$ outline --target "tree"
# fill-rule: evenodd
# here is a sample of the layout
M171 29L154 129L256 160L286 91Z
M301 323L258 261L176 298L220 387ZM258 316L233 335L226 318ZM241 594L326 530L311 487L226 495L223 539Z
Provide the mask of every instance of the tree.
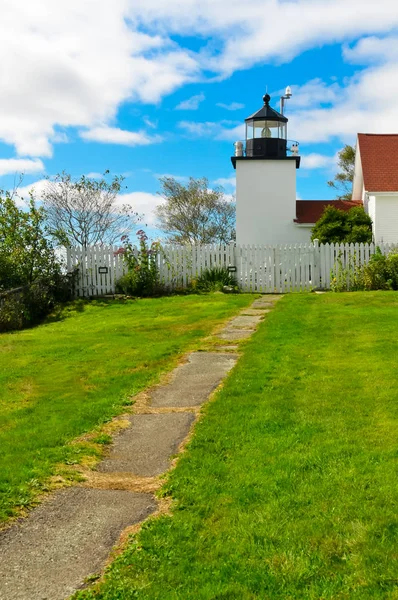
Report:
M172 177L161 177L160 181L162 188L159 194L166 201L155 209L158 220L158 228L166 234L170 242L180 244L195 244L228 243L235 237L235 203L226 198L224 191L221 187L209 189L209 181L205 178L190 178L188 184L184 185Z
M346 200L351 200L352 194L352 185L354 176L355 158L355 148L349 145L345 145L343 149L338 152L338 167L342 170L337 173L332 181L328 181L328 185L337 191L337 199Z
M320 243L371 243L372 239L372 220L365 212L363 207L359 206L355 206L348 211L344 211L332 206L327 206L322 215L312 230L311 240L318 239Z
M118 205L117 201L124 178L116 175L110 182L103 178L99 180L91 179L83 175L78 179L74 179L65 171L52 178L47 177L47 183L42 196L44 206L46 210L48 227L52 234L64 245L68 246L79 245L83 247L98 244L111 244L124 235L128 234L138 219L137 214L127 205ZM110 171L105 171L104 176L108 175Z
M18 206L14 194L0 192L0 289L8 289L19 286L30 285L38 280L53 283L60 273L60 267L45 224L45 212L43 208L38 208L31 197L25 211Z

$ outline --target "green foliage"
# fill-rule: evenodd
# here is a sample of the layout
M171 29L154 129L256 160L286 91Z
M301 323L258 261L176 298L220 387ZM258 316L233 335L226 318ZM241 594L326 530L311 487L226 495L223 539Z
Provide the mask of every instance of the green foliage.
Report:
M8 193L0 194L0 290L5 290L15 287L29 285L39 279L48 283L55 282L60 273L60 266L58 261L45 224L46 217L44 209L37 207L32 197L24 210L19 208L14 197Z
M395 250L387 256L387 260L388 278L390 289L398 290L398 254Z
M165 292L164 286L160 283L159 271L157 261L158 253L162 251L159 242L153 242L149 247L147 234L142 230L138 230L137 235L139 242L139 247L138 251L130 242L127 236L123 236L124 246L117 252L122 253L128 268L128 272L117 282L117 290L131 296L145 297L158 296Z
M191 177L187 185L182 184L171 177L164 177L159 180L162 187L160 194L165 201L157 207L156 212L158 220L158 228L166 234L170 242L183 245L188 244L195 244L228 243L235 238L235 203L226 198L224 191L221 187L210 189L208 180L204 178L196 179Z
M354 176L355 164L355 148L349 145L345 145L343 149L338 152L338 167L342 170L337 173L332 181L328 181L328 186L336 190L337 194L337 199L344 200L351 200L352 194L352 185Z
M22 290L20 293L9 294L0 296L0 332L22 329L25 323L25 307Z
M191 287L192 291L197 292L207 292L224 291L224 288L229 288L228 291L238 292L239 290L236 278L225 268L219 267L213 267L202 272L198 278L192 282Z
M368 264L364 268L364 273L365 289L372 290L384 290L389 289L394 290L398 290L398 253L392 252L387 255L382 254L378 247L375 254L370 259Z
M370 258L369 262L363 266L356 255L351 256L348 264L345 267L341 257L338 258L331 274L331 290L337 292L370 290L398 290L398 253L395 251L385 255L381 252L380 248L376 248L376 252Z
M68 299L70 290L69 281L62 275L60 262L57 258L45 223L46 215L43 208L38 208L32 197L28 203L25 210L18 206L14 197L8 193L0 194L0 292L16 288L21 288L17 293L3 294L0 300L0 331L20 328L37 322L52 309L56 301Z
M44 279L9 292L0 294L0 332L21 329L39 322L54 309L57 303L64 302L71 299L71 282L65 277L60 276L53 282L49 282Z
M361 291L365 289L364 269L363 265L359 262L358 258L355 254L350 256L348 264L344 265L341 255L339 256L331 273L331 290L335 292L357 291Z
M311 240L318 239L320 243L372 243L372 221L361 206L354 206L348 211L344 211L332 206L326 206L322 215L312 230Z

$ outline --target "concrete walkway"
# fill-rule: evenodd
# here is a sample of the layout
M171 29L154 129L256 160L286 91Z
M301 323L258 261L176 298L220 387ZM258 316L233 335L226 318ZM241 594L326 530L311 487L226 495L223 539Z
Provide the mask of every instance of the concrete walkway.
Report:
M233 319L208 341L214 341L216 350L190 353L186 358L186 362L174 370L166 383L138 396L132 410L133 414L128 416L129 426L116 434L108 457L98 464L96 470L85 472L85 483L56 492L23 519L0 533L0 600L64 600L77 590L83 588L87 577L102 570L114 546L151 514L162 510L153 493L163 484L160 476L170 468L173 458L181 449L202 406L238 361L239 340L249 338L280 296L266 296L259 299ZM225 341L225 345L219 346L220 339Z

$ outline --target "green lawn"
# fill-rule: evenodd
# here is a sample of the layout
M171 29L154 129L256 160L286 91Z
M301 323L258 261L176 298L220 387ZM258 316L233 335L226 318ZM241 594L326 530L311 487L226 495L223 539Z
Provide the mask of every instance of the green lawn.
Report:
M87 444L67 444L72 440L121 412L129 397L158 380L160 374L172 368L183 353L193 348L221 322L252 301L253 296L212 294L205 296L191 296L121 302L117 301L84 303L78 302L61 315L62 319L28 330L0 335L0 521L14 514L16 507L29 506L36 491L43 489L43 483L54 471L54 464L61 462L69 464L77 462L86 454L99 451Z
M75 596L82 599L125 600L140 598L170 600L260 600L398 599L398 294L391 292L312 295L289 295L280 301L248 345L245 354L214 401L208 405L186 452L169 478L164 493L174 498L173 515L150 520L108 571L104 584Z

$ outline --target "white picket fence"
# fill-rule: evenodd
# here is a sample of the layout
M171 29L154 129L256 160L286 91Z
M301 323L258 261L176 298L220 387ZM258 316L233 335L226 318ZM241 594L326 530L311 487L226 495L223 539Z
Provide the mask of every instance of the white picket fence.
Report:
M355 258L356 264L366 264L376 248L374 244L330 244L318 245L316 241L314 244L291 244L275 246L241 246L233 244L225 245L190 246L164 246L157 256L157 263L161 281L170 289L183 288L204 271L213 267L230 267L242 290L247 292L278 293L305 291L313 289L330 289L331 272L339 259L343 267L350 264ZM116 283L126 271L123 254L118 253L119 246L95 246L84 249L77 247L67 249L67 266L69 273L77 269L77 275L75 288L77 296L89 297L113 294L116 288ZM380 246L382 253L386 253L393 247L386 244Z

